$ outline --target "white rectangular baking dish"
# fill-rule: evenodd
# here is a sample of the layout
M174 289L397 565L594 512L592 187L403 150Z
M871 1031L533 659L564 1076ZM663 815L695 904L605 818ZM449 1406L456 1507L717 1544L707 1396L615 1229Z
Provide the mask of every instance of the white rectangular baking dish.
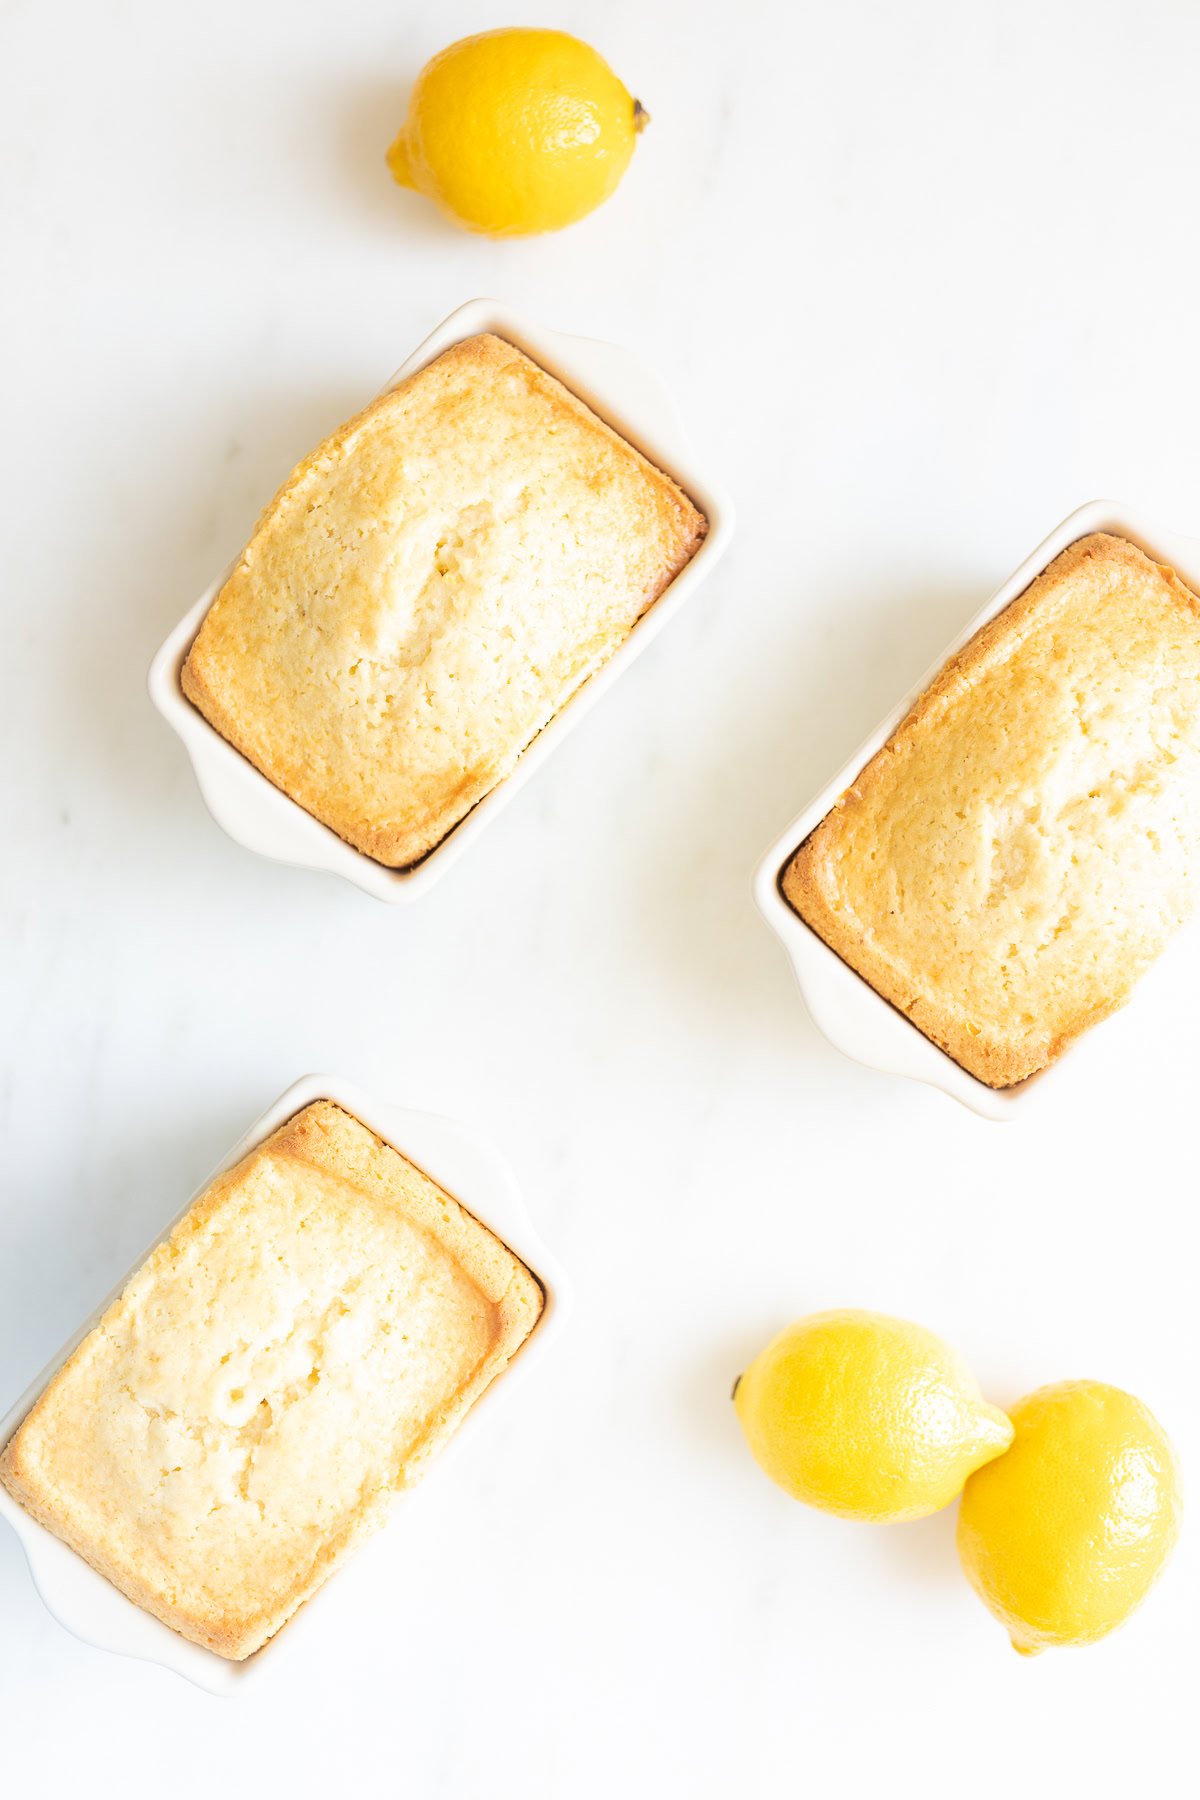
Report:
M418 898L440 877L552 753L555 746L645 648L714 568L733 535L734 513L729 497L697 465L672 400L662 384L632 354L605 343L550 331L500 302L482 298L463 305L442 322L385 384L385 393L464 338L491 332L516 345L560 380L682 487L708 519L708 532L691 560L603 667L593 674L521 755L513 772L485 797L422 861L406 871L388 868L350 846L265 778L208 723L183 694L179 675L202 620L234 565L222 572L173 629L154 658L147 681L153 703L184 744L208 809L225 831L240 844L274 860L338 873L375 898L394 904Z
M779 884L791 856L896 730L913 703L949 658L1017 596L1069 545L1092 532L1108 532L1130 540L1159 562L1170 564L1191 587L1200 593L1200 539L1161 528L1137 508L1099 499L1081 507L1062 521L967 624L921 679L900 699L857 752L819 792L768 849L755 875L754 892L758 907L782 943L794 969L809 1017L830 1043L861 1064L932 1085L987 1119L1008 1120L1030 1105L1069 1066L1073 1069L1100 1027L1093 1027L1051 1067L1008 1089L994 1090L964 1070L837 956L785 901Z
M343 1595L351 1587L367 1631L381 1609L381 1566L391 1554L397 1581L405 1539L403 1522L443 1476L443 1461L473 1437L501 1395L508 1398L550 1347L565 1318L567 1291L559 1265L534 1232L512 1172L489 1141L457 1122L376 1102L343 1077L314 1074L298 1080L252 1125L155 1239L158 1244L217 1173L229 1168L298 1111L317 1099L329 1099L357 1117L432 1177L522 1258L544 1288L545 1304L537 1325L508 1368L472 1407L426 1477L403 1499L390 1525L356 1552L332 1583ZM274 1665L299 1633L309 1631L329 1589L321 1589L268 1644L242 1663L233 1663L182 1637L134 1604L62 1542L34 1520L0 1486L0 1514L18 1535L35 1585L48 1610L72 1634L93 1646L169 1668L212 1694L232 1694L257 1677L269 1657ZM103 1314L152 1249L151 1244L0 1421L0 1445L5 1443L43 1389Z

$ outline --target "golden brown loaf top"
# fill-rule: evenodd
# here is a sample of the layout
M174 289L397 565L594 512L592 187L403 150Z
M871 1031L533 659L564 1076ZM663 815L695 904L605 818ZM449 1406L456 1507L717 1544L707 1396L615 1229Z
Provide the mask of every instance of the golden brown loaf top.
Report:
M0 1456L0 1479L27 1509L135 1601L186 1637L240 1661L266 1642L370 1530L531 1332L544 1303L539 1285L511 1252L422 1172L335 1105L318 1101L208 1187L46 1389Z
M1176 576L1123 539L1099 533L1074 543L951 661L798 852L782 878L787 900L838 954L971 1073L995 1088L1011 1085L1045 1066L1079 1033L1117 1008L1195 903L1200 875L1200 601Z
M488 334L459 343L343 426L302 462L270 505L200 628L183 669L183 691L211 723L279 788L360 850L388 866L405 867L424 857L511 770L527 745L618 646L694 553L706 521L679 488L546 372L512 345Z

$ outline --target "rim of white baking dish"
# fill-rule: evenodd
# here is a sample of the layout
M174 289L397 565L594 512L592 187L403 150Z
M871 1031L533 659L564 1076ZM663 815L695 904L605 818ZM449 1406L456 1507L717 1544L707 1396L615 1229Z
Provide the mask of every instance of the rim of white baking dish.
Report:
M565 1320L570 1291L560 1265L533 1227L516 1179L503 1157L485 1136L458 1121L378 1102L345 1076L310 1074L293 1083L240 1138L0 1420L0 1446L6 1442L50 1380L125 1287L130 1278L216 1176L233 1165L304 1107L322 1098L341 1106L426 1172L523 1259L544 1290L544 1308L531 1334L507 1368L473 1405L437 1458L437 1466L403 1501L381 1533L360 1548L336 1579L339 1585L355 1579L379 1542L396 1531L429 1482L438 1482L445 1462L490 1414L496 1395L509 1395L547 1351ZM36 1590L53 1618L83 1642L128 1658L156 1663L217 1696L237 1693L285 1654L299 1632L308 1630L327 1593L324 1588L305 1603L277 1636L242 1663L231 1662L184 1638L134 1604L57 1537L36 1521L0 1486L0 1515L12 1526L23 1549Z
M1110 500L1096 500L1079 507L1059 523L968 622L926 672L890 710L864 743L773 842L757 868L753 884L757 906L788 954L809 1016L825 1038L850 1058L866 1066L932 1086L988 1120L1011 1120L1039 1100L1068 1069L1076 1071L1101 1023L1071 1045L1057 1063L1009 1088L994 1090L967 1072L837 955L786 902L779 884L790 858L901 723L913 704L949 659L1026 588L1069 545L1094 532L1108 532L1132 541L1156 560L1174 566L1190 585L1200 590L1200 538L1160 528L1141 508Z
M182 693L181 669L201 622L236 563L231 563L195 602L163 642L151 665L147 683L153 704L182 741L209 811L225 832L243 846L276 861L336 873L374 897L392 905L418 899L456 861L635 658L639 656L709 574L728 545L734 529L734 510L727 492L698 466L673 400L657 376L629 351L604 342L551 330L505 302L484 298L462 304L436 327L379 391L387 392L461 340L489 331L516 345L557 378L682 487L708 519L708 532L693 557L603 666L588 679L522 753L514 769L425 858L408 870L389 869L352 847L276 787L216 731Z

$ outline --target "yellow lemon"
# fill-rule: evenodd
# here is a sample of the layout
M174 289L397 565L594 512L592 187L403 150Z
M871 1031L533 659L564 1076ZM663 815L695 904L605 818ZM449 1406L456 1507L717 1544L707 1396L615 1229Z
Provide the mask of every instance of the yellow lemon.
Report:
M735 1405L751 1451L765 1472L789 1493L808 1504L845 1517L876 1521L913 1520L942 1508L956 1496L970 1473L1006 1450L1013 1432L1005 1413L985 1402L972 1376L952 1350L933 1333L906 1321L866 1311L841 1310L812 1315L790 1326L760 1353L734 1387Z
M1177 1467L1169 1441L1147 1407L1125 1392L1097 1382L1069 1381L1037 1389L1011 1411L1015 1437L1008 1454L971 1477L965 1488L958 1524L958 1551L969 1581L1008 1630L1015 1649L1030 1656L1048 1647L1093 1643L1119 1625L1140 1602L1166 1560L1177 1535L1181 1508Z
M495 236L526 235L555 230L579 220L609 197L624 173L647 115L593 48L564 32L530 28L506 28L463 39L437 54L418 75L405 124L388 151L388 164L396 181L429 197L459 225Z

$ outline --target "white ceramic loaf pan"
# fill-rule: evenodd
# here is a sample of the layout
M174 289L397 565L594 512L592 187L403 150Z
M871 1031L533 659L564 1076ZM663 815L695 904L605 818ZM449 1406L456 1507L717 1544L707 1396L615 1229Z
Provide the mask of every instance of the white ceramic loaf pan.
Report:
M421 1482L400 1502L390 1524L360 1549L269 1643L242 1663L233 1663L184 1638L134 1604L59 1539L35 1521L0 1486L0 1513L18 1535L38 1592L51 1614L80 1640L117 1654L160 1664L213 1694L231 1694L255 1680L269 1657L274 1664L302 1632L310 1632L332 1586L356 1605L367 1632L373 1618L395 1601L379 1590L388 1582L387 1559L391 1555L394 1580L403 1580L404 1523L443 1477L444 1460L470 1441L502 1397L508 1400L549 1348L564 1319L566 1294L561 1270L533 1230L514 1178L496 1149L471 1129L446 1119L375 1102L349 1081L335 1076L309 1075L294 1083L247 1131L155 1239L160 1242L215 1175L232 1166L304 1106L323 1098L336 1103L417 1164L520 1256L542 1285L546 1299L540 1319L512 1362L472 1407ZM0 1444L5 1443L43 1389L121 1291L155 1245L150 1245L0 1421Z
M697 465L672 400L660 381L627 352L601 342L552 332L498 301L479 298L451 313L400 367L382 391L388 391L462 339L491 332L511 342L554 375L678 483L707 517L709 529L697 552L604 666L593 674L521 755L515 767L424 860L408 870L391 870L353 848L268 781L208 723L183 695L180 673L199 626L234 565L223 571L169 634L149 669L149 691L154 704L183 742L210 813L238 843L280 862L336 872L378 899L395 904L421 896L534 774L564 736L645 648L714 568L732 536L734 517L729 497Z
M912 705L947 660L1011 602L1069 545L1092 532L1107 532L1129 539L1157 561L1173 566L1191 587L1200 593L1200 539L1165 530L1136 508L1101 500L1085 504L1062 521L967 624L915 686L899 700L856 753L816 795L769 848L756 872L754 890L759 909L782 943L793 966L808 1014L822 1034L846 1055L867 1066L934 1086L985 1118L1009 1120L1046 1093L1046 1084L1077 1070L1091 1039L1123 1018L1121 1014L1084 1034L1055 1065L1010 1088L996 1091L974 1077L940 1049L834 953L785 900L779 883L792 855L898 727ZM1136 990L1130 1006L1139 1004Z

